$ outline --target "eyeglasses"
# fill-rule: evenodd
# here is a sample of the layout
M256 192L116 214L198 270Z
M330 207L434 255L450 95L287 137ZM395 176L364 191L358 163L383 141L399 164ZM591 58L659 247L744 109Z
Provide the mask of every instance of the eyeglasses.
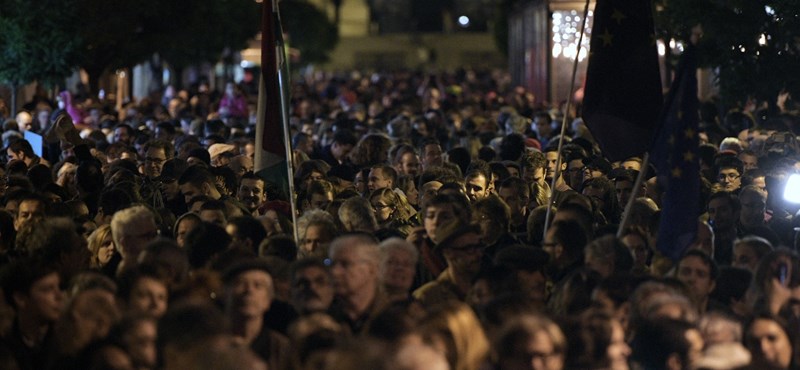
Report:
M476 244L471 244L455 247L450 247L446 249L448 249L459 252L468 253L473 253L481 251L484 249L484 245L480 243L474 243Z
M726 174L722 173L718 175L718 180L722 181L723 180L735 180L741 177L739 174L734 173L730 173Z
M159 165L161 165L165 163L166 161L166 159L150 157L146 157L145 160L145 162L153 163Z

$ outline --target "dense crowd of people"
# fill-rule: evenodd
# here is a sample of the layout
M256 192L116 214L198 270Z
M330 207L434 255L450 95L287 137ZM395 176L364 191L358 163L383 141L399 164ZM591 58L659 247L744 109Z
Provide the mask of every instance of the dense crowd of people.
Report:
M498 72L463 70L432 75L413 72L300 76L291 87L292 195L254 172L256 97L245 87L230 82L219 94L202 82L186 90L169 89L118 110L85 94L60 93L55 103L40 93L13 119L0 101L3 146L7 159L0 168L0 261L3 298L0 305L0 367L12 369L400 369L505 370L528 369L800 369L800 257L797 252L798 207L782 199L788 177L800 172L799 123L791 98L783 94L775 104L725 111L713 102L702 103L700 112L701 214L684 214L699 223L695 240L673 261L657 250L663 189L653 168L639 157L609 163L576 112L542 101ZM25 139L26 131L42 136L42 150ZM572 123L560 138L561 121Z

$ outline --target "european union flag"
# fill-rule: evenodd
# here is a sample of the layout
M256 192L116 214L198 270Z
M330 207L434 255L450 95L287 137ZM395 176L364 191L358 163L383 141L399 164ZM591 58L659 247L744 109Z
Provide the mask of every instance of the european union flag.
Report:
M635 156L640 156L649 149L655 133L663 100L654 30L651 0L598 0L595 7L591 41L591 49L587 73L585 95L583 103L583 119L606 157L613 162Z
M694 46L689 45L683 54L666 103L666 109L662 116L662 126L653 145L652 154L652 163L656 166L659 183L665 190L662 200L662 209L657 244L657 249L664 255L675 261L679 259L696 237L697 224L700 213L700 169L698 155L699 148L698 129L698 107L696 70L697 66L697 53Z

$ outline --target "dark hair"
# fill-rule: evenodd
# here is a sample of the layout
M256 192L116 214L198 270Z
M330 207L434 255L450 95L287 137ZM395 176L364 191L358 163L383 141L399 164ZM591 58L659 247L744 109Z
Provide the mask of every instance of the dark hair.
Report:
M217 255L227 249L231 239L223 227L209 222L202 222L193 228L186 234L184 248L186 248L190 264L194 269L203 268Z
M717 264L708 254L703 251L696 249L691 249L686 251L678 263L679 266L681 261L692 256L700 258L703 263L709 267L710 273L710 280L715 281L719 276L719 269Z
M193 165L188 167L184 173L181 176L178 181L180 185L189 184L199 188L204 184L209 184L214 187L215 181L214 177L209 170L201 166Z
M31 145L27 140L23 139L20 139L13 141L9 144L8 149L15 153L21 152L27 157L34 157L36 156Z
M19 294L28 295L33 284L44 277L53 273L57 272L56 267L52 264L46 262L41 258L26 257L15 261L3 267L0 276L4 296L7 303L16 309L16 304L14 298L14 294L19 293Z
M660 318L652 320L643 321L638 327L632 343L632 359L645 368L652 369L665 369L666 360L673 354L677 354L683 364L688 364L688 356L691 346L686 336L686 332L696 328L691 324L683 320L667 318Z
M167 280L163 271L162 271L153 265L145 264L141 264L134 267L127 269L122 272L117 280L117 296L124 302L128 302L130 298L131 293L139 280L146 278L148 278L162 282L166 288L167 284Z
M251 247L254 253L258 253L257 249L265 238L268 236L261 222L250 216L240 216L228 220L228 224L236 226L236 237L240 240L250 240Z

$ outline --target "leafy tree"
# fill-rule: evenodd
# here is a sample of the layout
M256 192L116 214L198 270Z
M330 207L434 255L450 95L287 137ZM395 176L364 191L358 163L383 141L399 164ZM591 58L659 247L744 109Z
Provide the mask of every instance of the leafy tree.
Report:
M63 82L63 79L71 74L77 61L79 41L75 36L75 27L73 22L75 15L71 0L43 0L39 1L21 0L0 0L0 7L3 13L0 19L0 82L6 82L13 90L11 106L15 114L17 91L19 86L37 81L47 86L53 86Z
M800 75L800 44L797 39L800 34L800 2L793 0L717 0L707 1L685 0L657 0L657 15L658 37L666 41L673 39L688 43L692 28L699 24L702 28L703 34L698 44L701 66L713 68L718 72L717 79L723 105L730 107L745 101L750 97L773 104L779 92L783 89L800 98L800 81L796 76Z
M177 8L184 9L183 13L172 22L168 32L169 36L159 42L157 50L178 74L186 67L204 62L217 62L226 50L238 51L246 47L247 40L253 38L258 32L261 16L259 4L251 0L179 0L171 3L178 4Z
M329 60L329 54L337 44L339 39L337 28L327 17L323 12L304 0L284 0L279 3L281 18L284 32L289 34L288 42L290 46L300 51L303 64L322 63Z

